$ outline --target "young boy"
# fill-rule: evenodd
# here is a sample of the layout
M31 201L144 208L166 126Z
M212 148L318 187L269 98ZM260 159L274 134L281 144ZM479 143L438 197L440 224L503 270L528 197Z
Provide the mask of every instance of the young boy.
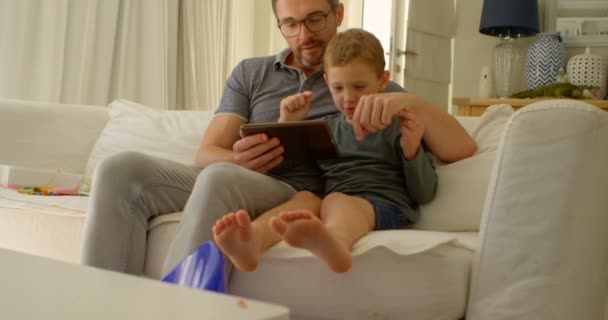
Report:
M281 239L292 246L307 249L320 258L335 272L347 272L352 264L351 249L355 242L372 230L400 229L417 220L417 205L431 200L435 194L437 179L432 163L421 146L424 127L405 106L393 106L373 105L367 108L357 107L363 98L383 91L389 80L389 72L385 70L384 52L378 39L370 33L360 29L352 29L338 34L329 42L324 57L325 78L334 101L341 113L326 117L341 154L341 159L319 161L325 183L325 197L320 199L306 192L299 193L282 207L302 209L284 211L270 210L252 223L244 210L229 214L217 221L213 230L216 243L240 270L253 270L257 264L259 253L248 251L258 240L252 231L257 223L268 223L277 241ZM282 99L280 121L290 121L301 120L308 113L312 99L312 92L305 92ZM364 135L354 133L362 131L361 121L375 119L364 126L373 129Z

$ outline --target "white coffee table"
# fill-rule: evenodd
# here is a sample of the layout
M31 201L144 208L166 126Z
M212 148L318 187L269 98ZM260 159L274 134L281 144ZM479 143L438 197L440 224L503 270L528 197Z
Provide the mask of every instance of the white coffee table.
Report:
M59 319L64 320L79 319L128 319L157 320L214 319L246 320L256 319L263 320L289 320L289 310L285 307L250 300L229 295L178 287L174 285L152 280L48 259L0 249L0 319Z

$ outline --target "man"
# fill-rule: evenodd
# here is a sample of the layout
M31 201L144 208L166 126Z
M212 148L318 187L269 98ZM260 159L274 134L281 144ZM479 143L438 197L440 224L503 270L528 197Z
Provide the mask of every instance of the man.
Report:
M323 187L315 163L283 161L280 141L261 135L241 137L239 129L243 123L276 121L279 117L280 100L284 97L306 90L314 92L311 110L307 118L316 118L338 112L323 78L322 57L328 41L335 35L344 17L344 6L337 0L271 0L279 28L290 47L275 56L243 60L234 70L228 81L215 117L208 126L195 161L195 168L130 152L108 158L99 165L94 179L82 250L82 264L135 274L142 274L145 258L147 223L153 217L167 213L184 210L182 220L165 262L164 272L170 270L202 243L212 239L212 228L216 220L224 214L245 208L254 218L270 208L279 207L299 191L307 190L317 194L323 194ZM393 83L386 89L393 92L364 97L360 103L363 111L376 104L393 104L408 105L424 125L426 129L423 139L429 150L442 160L450 162L465 158L473 154L476 149L475 143L455 119L413 95L405 93ZM356 126L359 136L379 129L380 116L372 112L364 112Z

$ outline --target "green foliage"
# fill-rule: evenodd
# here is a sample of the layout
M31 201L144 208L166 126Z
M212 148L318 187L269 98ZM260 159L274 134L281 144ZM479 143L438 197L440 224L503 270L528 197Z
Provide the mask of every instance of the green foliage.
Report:
M593 89L597 89L597 87L582 85L576 85L569 83L556 83L554 84L548 85L534 89L523 91L512 95L511 98L524 98L547 97L555 97L570 98L581 99L590 98L588 96Z

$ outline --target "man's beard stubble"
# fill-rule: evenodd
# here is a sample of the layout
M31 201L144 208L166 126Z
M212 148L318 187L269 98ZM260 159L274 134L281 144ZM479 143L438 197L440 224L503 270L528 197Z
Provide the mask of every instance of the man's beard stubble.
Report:
M302 65L307 68L313 68L322 64L323 63L323 59L324 53L326 48L321 41L312 40L305 43L299 46L298 47L298 51L295 57L298 61ZM302 51L302 47L308 45L318 45L322 47L324 47L316 64L311 61L306 60L301 53Z

